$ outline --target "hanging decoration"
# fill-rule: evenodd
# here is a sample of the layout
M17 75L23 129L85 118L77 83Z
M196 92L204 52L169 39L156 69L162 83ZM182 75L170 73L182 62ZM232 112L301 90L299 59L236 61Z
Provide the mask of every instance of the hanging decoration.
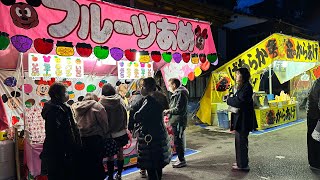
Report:
M24 84L24 92L27 96L28 95L33 91L33 88L31 84ZM19 88L20 91L22 91L22 84Z
M33 42L33 40L26 36L22 35L16 35L12 37L11 38L11 42L13 46L17 49L17 51L24 53L28 51L31 47Z
M125 57L130 61L135 61L136 59L136 52L138 52L134 49L128 49L126 50L125 51Z
M91 85L88 85L86 90L88 91L86 92L92 92L96 90L96 86L92 84L90 84Z
M162 58L163 58L165 62L170 63L172 59L172 55L171 52L165 52L163 53L162 54Z
M151 53L151 57L154 62L160 62L161 60L161 53L158 51L152 51Z
M200 62L205 63L206 61L206 55L204 54L200 54L199 56Z
M72 43L73 42L62 41L58 41L56 45L56 54L60 56L73 56L74 54L74 47Z
M97 46L95 47L94 48L94 55L99 59L106 59L108 57L109 53L109 48L106 46Z
M99 87L102 88L104 84L107 84L109 82L106 80L101 80L99 83Z
M10 43L9 34L0 31L0 50L6 50L8 48Z
M194 71L195 78L196 77L197 77L201 75L202 71L200 67L196 67Z
M35 103L35 100L33 99L27 99L29 100L25 101L25 105L27 108L31 108Z
M13 126L20 121L20 118L16 116L12 116L12 124Z
M34 47L38 53L43 54L49 54L53 49L54 45L54 41L52 39L38 38L34 40Z
M210 67L210 65L209 61L206 61L200 65L200 67L203 71L207 71Z
M139 61L142 63L149 63L150 62L150 58L149 53L148 51L140 51L139 54L140 52L140 56Z
M76 48L76 50L79 55L79 56L83 57L87 57L91 56L92 52L92 48L91 44L81 43L77 43Z
M15 87L17 84L17 79L14 77L9 77L5 79L3 83L4 84L9 87Z
M183 61L186 63L188 63L190 60L190 53L183 53L182 56Z
M84 83L79 81L80 82L76 82L76 84L74 86L77 91L81 91L85 88L85 84Z
M192 54L191 62L194 64L198 64L199 63L199 59L198 54Z
M208 54L207 57L208 61L211 63L215 63L217 59L217 54L215 53L210 53L212 54Z
M114 60L118 61L122 59L123 58L123 54L124 54L123 50L117 47L113 47L115 48L111 48L110 51L111 56Z
M173 58L176 63L180 63L182 59L182 57L180 53L177 52L173 54Z
M195 75L194 72L190 72L188 75L188 79L191 81L193 81L195 79Z
M181 80L182 85L186 86L188 82L188 78L187 77L183 77Z

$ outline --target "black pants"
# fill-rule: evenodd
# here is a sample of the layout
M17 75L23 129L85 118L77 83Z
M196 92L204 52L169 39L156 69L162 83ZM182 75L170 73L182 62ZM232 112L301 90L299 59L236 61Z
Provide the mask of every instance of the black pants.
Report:
M177 125L178 126L172 126L173 131L174 135L174 143L178 157L179 161L185 161L184 154L185 153L184 150L184 135L183 137L184 133L185 127Z
M103 180L105 177L105 173L103 163L103 156L104 144L103 139L102 137L97 135L98 136L82 137L82 141L81 162L80 170L81 174L80 179L86 180L90 179L99 180Z
M148 176L148 180L161 180L162 178L162 168L157 168L159 169L147 169Z
M317 141L313 139L311 135L313 132L317 124L318 120L310 119L308 117L307 122L308 129L307 134L307 139L308 153L308 157L309 165L316 168L320 168L320 142Z
M236 158L237 164L239 168L244 168L248 167L249 160L248 155L248 139L249 131L241 132L235 131L235 140Z
M65 158L54 157L52 158L48 158L47 161L46 165L47 165L48 180L75 180L76 178L73 167L73 163L71 159Z

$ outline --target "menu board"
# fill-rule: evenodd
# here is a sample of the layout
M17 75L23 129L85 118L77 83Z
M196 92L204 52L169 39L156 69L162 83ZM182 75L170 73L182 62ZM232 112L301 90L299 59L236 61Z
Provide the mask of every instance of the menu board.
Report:
M83 78L84 74L84 58L76 57L66 57L55 55L45 55L41 54L29 53L28 60L28 67L29 77L40 78L38 77L51 78Z
M119 61L118 64L118 78L121 79L138 79L142 78L153 77L154 76L153 63L145 63L126 61Z

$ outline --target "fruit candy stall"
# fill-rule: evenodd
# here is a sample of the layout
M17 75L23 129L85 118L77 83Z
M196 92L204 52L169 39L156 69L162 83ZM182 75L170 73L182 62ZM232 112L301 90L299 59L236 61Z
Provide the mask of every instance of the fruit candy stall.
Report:
M26 131L24 152L25 156L24 161L28 168L29 178L36 177L40 174L40 161L39 156L45 136L44 121L41 116L42 106L49 100L48 93L50 85L57 81L62 82L66 85L69 96L69 105L82 100L84 95L89 92L101 95L101 87L106 83L111 83L119 89L119 93L127 94L127 91L131 91L135 79L153 77L155 73L161 69L167 78L175 77L180 79L184 85L210 68L211 63L217 64L215 47L210 27L210 23L144 11L121 6L105 2L89 0L41 0L43 1L0 2L0 14L4 23L0 23L0 81L0 94L5 104L6 114L9 121L9 125L20 124L22 129ZM125 148L125 166L135 165L137 161L136 140L130 134L130 142ZM30 11L30 17L24 19L13 9L27 7ZM172 140L172 132L168 125L168 130ZM174 151L173 141L170 142ZM176 71L171 67L176 67Z

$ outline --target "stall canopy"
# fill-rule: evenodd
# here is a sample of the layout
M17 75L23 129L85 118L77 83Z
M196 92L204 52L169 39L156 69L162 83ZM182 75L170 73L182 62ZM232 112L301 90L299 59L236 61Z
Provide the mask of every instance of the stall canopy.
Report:
M107 74L111 73L116 74L116 66L114 61L123 60L129 60L133 61L138 59L142 62L151 61L156 62L153 69L158 70L166 63L173 61L180 63L182 57L189 57L189 59L182 63L189 62L192 55L206 58L209 54L213 55L216 51L209 23L134 9L105 2L89 0L56 0L16 1L1 1L0 6L0 14L2 22L0 25L0 51L0 69L16 69L19 57L19 52L24 53L23 58L24 69L27 68L28 53L35 53L65 56L80 56L86 58L84 62L84 71L88 74L93 71L97 74ZM96 59L101 66L95 67L97 63Z
M3 101L7 116L9 126L15 122L23 122L23 117L32 117L28 113L35 109L39 116L44 102L48 101L48 91L51 84L56 81L61 81L67 85L70 99L67 103L72 104L80 99L88 92L100 93L102 85L108 82L115 85L118 79L138 79L142 77L148 77L166 64L172 64L179 65L184 68L178 69L199 76L202 70L207 70L211 63L216 64L217 60L216 51L209 22L205 22L144 11L100 1L86 0L36 0L32 1L16 0L0 1L0 15L2 22L0 26L0 82L0 94ZM26 71L29 73L22 73L21 68ZM187 74L178 78L186 78ZM6 70L17 70L16 72Z
M283 83L315 67L318 63L319 44L317 41L313 41L276 33L271 35L246 51L233 59L213 72L209 82L205 93L200 102L200 108L197 113L197 115L201 121L206 123L211 124L211 107L211 102L222 102L222 96L227 93L229 88L234 84L236 70L241 67L245 67L249 69L252 77L252 82L255 91L259 91L259 87L262 73L266 71L271 67L275 73L280 82Z

